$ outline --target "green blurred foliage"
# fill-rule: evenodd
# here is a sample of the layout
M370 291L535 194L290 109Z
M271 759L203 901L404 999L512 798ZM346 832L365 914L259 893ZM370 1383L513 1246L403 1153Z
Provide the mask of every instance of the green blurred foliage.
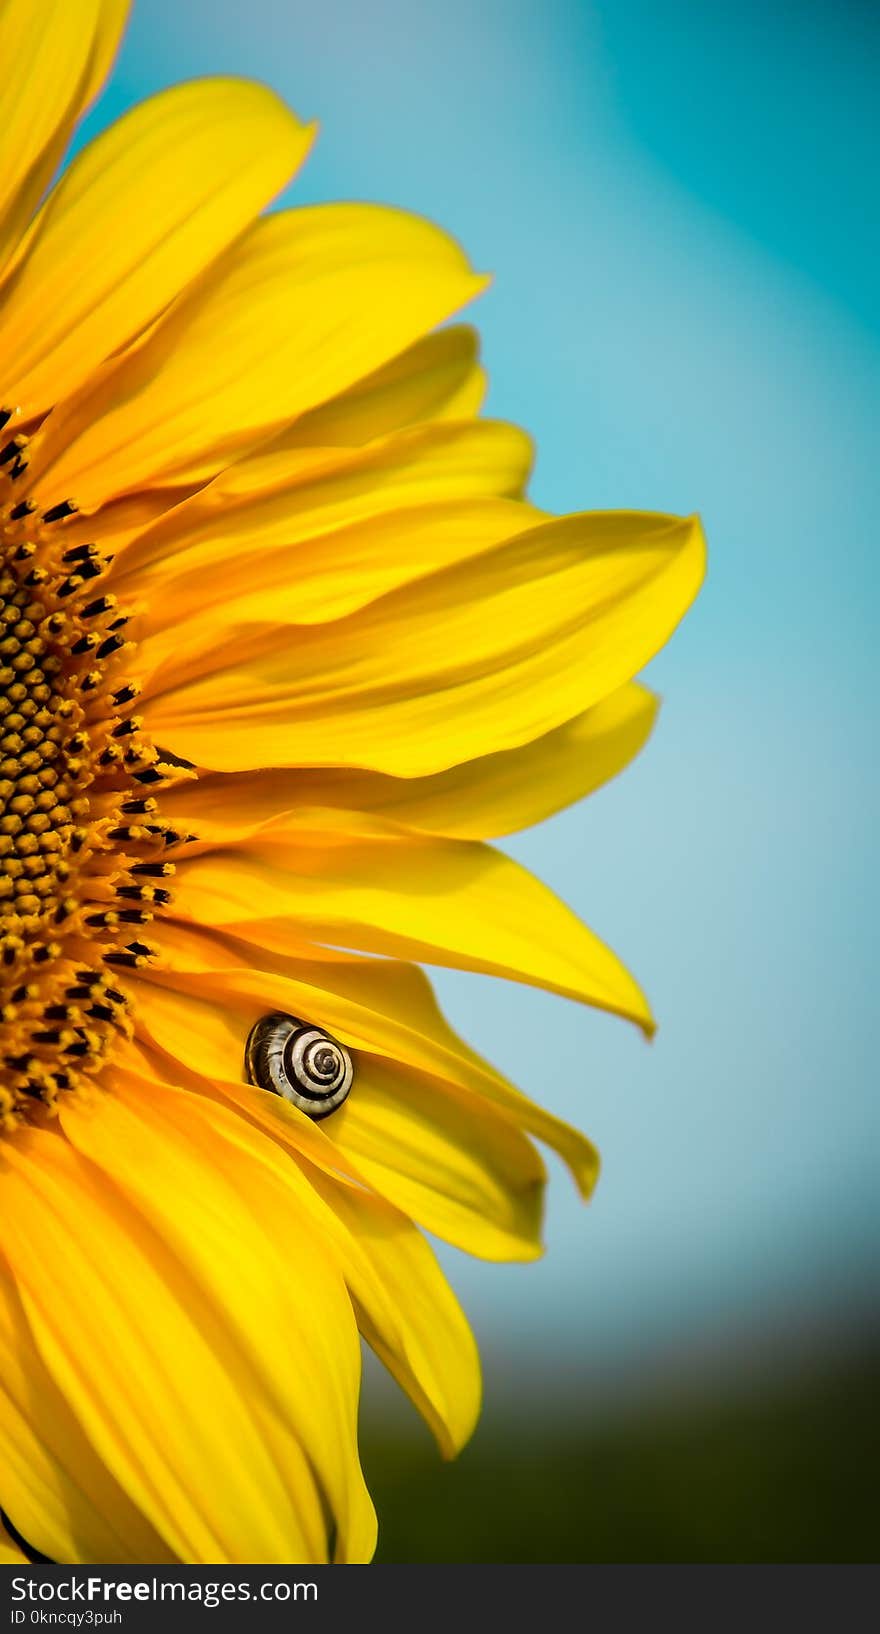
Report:
M379 1562L692 1562L874 1562L880 1555L877 1473L880 1451L880 1356L862 1357L831 1373L785 1387L778 1380L761 1395L700 1397L691 1402L658 1402L599 1421L549 1416L546 1398L527 1411L487 1414L470 1447L450 1466L440 1463L430 1443L401 1423L364 1433L364 1462L380 1518Z

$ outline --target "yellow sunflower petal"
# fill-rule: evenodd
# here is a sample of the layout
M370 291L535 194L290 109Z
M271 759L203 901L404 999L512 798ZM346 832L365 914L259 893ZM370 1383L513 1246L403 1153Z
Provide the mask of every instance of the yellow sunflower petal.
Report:
M310 1183L328 1203L369 1260L384 1295L381 1305L372 1295L372 1287L352 1278L350 1285L357 1303L359 1324L364 1337L409 1395L432 1429L445 1456L454 1456L469 1439L479 1414L481 1391L479 1356L470 1327L428 1243L405 1215L370 1193L341 1184L323 1171L313 1170Z
M509 1122L552 1147L567 1164L583 1197L590 1196L598 1173L598 1155L588 1138L527 1098L461 1040L441 1015L428 977L418 968L388 959L372 959L314 948L280 954L215 933L187 932L179 925L170 928L162 970L140 988L141 1026L178 1061L186 1060L191 1069L224 1080L224 1088L243 1075L243 1043L254 1021L272 1007L319 1021L353 1048L414 1069L469 1102L489 1103ZM357 1174L356 1165L330 1160L320 1127L298 1115L294 1118L300 1150L318 1165ZM209 1053L199 1059L195 1040L204 1034ZM274 1119L277 1099L267 1095L264 1108ZM248 1100L235 1102L248 1111Z
M317 613L321 606L319 589L310 586L317 568L332 595L325 617L336 616L331 573L341 574L349 529L377 517L390 531L387 555L392 563L402 554L396 537L407 523L413 530L410 574L429 571L465 553L462 545L443 554L423 548L417 531L421 515L441 505L448 532L469 524L474 532L470 553L495 543L542 514L530 507L485 507L491 521L483 531L478 501L513 495L520 489L528 469L531 445L517 428L499 422L467 421L408 428L360 448L295 449L256 454L235 464L133 541L114 564L111 576L115 592L146 604L144 634L194 612L195 584L201 579L201 606L205 606L204 574L223 574L224 601L265 588L282 589L290 578L310 589ZM372 596L386 588L376 530L360 553L373 571ZM339 532L344 536L335 549L331 538L321 552L314 542ZM388 572L387 588L401 581L400 565L395 576ZM352 597L352 608L370 597Z
M30 1564L29 1557L23 1553L4 1527L0 1524L0 1566L26 1566Z
M111 1177L77 1157L60 1134L17 1133L0 1179L7 1255L41 1356L104 1462L182 1560L193 1562L321 1560L326 1547L326 1520L312 1471L317 1468L341 1529L351 1522L356 1550L366 1543L368 1505L350 1449L358 1374L346 1327L347 1297L330 1300L331 1280L318 1274L317 1254L279 1283L272 1253L242 1203L225 1189L222 1214L204 1176L199 1184L181 1139L176 1167L159 1173L147 1118L139 1130L138 1158L153 1178L156 1195L177 1191L180 1238L191 1232L189 1260L178 1260L170 1242L125 1197ZM285 1328L293 1359L283 1400L245 1342L244 1326L279 1339ZM219 1250L215 1279L191 1273L202 1234ZM290 1328L296 1309L287 1289L307 1286L316 1320ZM262 1257L250 1264L243 1247L252 1248L257 1234ZM227 1272L221 1304L215 1291L220 1266ZM95 1109L95 1152L99 1151L101 1105ZM78 1097L75 1117L84 1121L89 1111Z
M165 1543L113 1478L90 1443L38 1353L16 1291L5 1267L0 1272L0 1466L2 1470L2 1504L20 1533L39 1552L58 1564L92 1560L115 1564L147 1559L158 1564L174 1559Z
M287 769L203 776L197 783L182 782L163 796L163 811L175 825L198 829L201 839L222 845L242 839L282 813L317 805L370 813L427 833L477 840L507 835L538 822L591 793L622 771L644 746L656 718L658 699L645 687L632 682L561 727L523 747L484 757L430 777L408 779L344 768Z
M102 550L106 550L114 559L130 542L149 530L161 519L191 496L194 485L186 485L180 488L155 488L127 495L104 506L97 517L88 514L76 515L66 521L64 535L66 549L94 542L96 536L100 538Z
M111 1093L89 1108L81 1098L62 1109L61 1124L75 1146L100 1166L157 1232L221 1314L230 1339L252 1373L251 1397L264 1419L269 1447L293 1435L317 1472L338 1528L337 1559L368 1558L375 1543L374 1518L357 1461L355 1429L359 1367L350 1312L332 1242L313 1227L322 1223L313 1196L296 1166L279 1164L272 1144L224 1111L174 1088L157 1095L157 1085L117 1068ZM296 1247L307 1241L307 1257Z
M528 477L532 456L532 442L520 428L498 420L448 417L402 427L358 445L299 445L294 436L298 421L287 435L276 438L228 467L161 530L156 529L130 554L124 565L126 574L139 562L167 554L173 527L180 526L179 545L187 548L204 536L205 521L223 519L233 530L240 525L239 507L251 506L269 541L282 539L278 506L282 494L287 495L290 523L307 536L398 505L418 506L436 499L463 500L481 496L519 497ZM271 507L264 523L261 506Z
M329 449L357 448L391 438L395 432L429 421L436 423L473 418L480 405L482 372L475 363L477 339L474 330L456 325L425 337L388 365L316 410L301 416L268 445L224 471L222 482L229 485L227 500L241 500L244 493L271 486L268 478L298 459L307 473L309 460L327 461ZM188 498L198 484L189 482L175 488L147 489L107 503L97 512L75 517L66 524L66 540L71 546L100 538L103 546L117 553ZM513 470L504 476L505 483L522 488L530 449L529 440L520 432ZM114 579L130 572L133 554L123 563L118 558L112 572ZM219 492L219 478L209 489L213 497Z
M190 293L178 302L142 344L123 357L46 429L39 479L45 491L72 493L86 511L137 485L213 475L222 465L302 412L340 392L393 356L481 291L486 281L473 274L459 247L426 220L370 205L337 205L276 213L257 222Z
M235 771L262 765L349 765L410 777L435 773L468 759L520 746L572 718L632 677L662 646L696 594L703 573L704 541L698 521L635 513L597 513L551 522L471 559L393 591L345 619L320 625L292 626L269 594L258 618L242 624L236 636L217 648L209 608L204 615L201 651L184 650L144 684L144 714L150 731L182 756L206 768Z
M99 95L110 72L132 7L132 0L100 0L99 13L94 35L89 74L84 88L83 109L87 108L93 99Z
M542 1252L543 1196L546 1174L537 1150L515 1129L502 1120L488 1104L467 1103L444 1092L442 1082L389 1062L361 1057L358 1066L358 1091L327 1123L327 1138L349 1158L372 1187L434 1234L473 1255L490 1260L532 1260Z
M29 240L28 251L5 292L0 317L0 341L7 403L19 405L26 419L73 393L102 361L145 328L192 279L211 263L283 185L308 150L313 135L266 88L236 80L206 80L169 89L140 105L95 139L72 163L44 204Z
M212 1039L215 1052L202 1070L220 1077L242 1074L244 1038L253 1022L268 1009L275 1008L318 1020L350 1046L415 1068L468 1099L487 1100L511 1123L554 1149L567 1165L583 1198L590 1197L598 1174L598 1154L586 1136L529 1099L465 1043L448 1024L437 1003L429 978L420 968L396 960L367 957L306 944L296 948L292 927L289 947L282 954L217 932L188 930L179 923L168 927L161 970L153 972L141 1002L153 1003L152 987L158 983L165 991L160 1004L171 1012L171 1025L178 1029L195 1025L185 1005L194 1000L199 1010L199 1024ZM326 1167L326 1147L302 1147L309 1159ZM321 1140L319 1127L300 1118L300 1131ZM174 1055L174 1035L163 1034L163 1041ZM174 990L185 997L184 1007L175 1006ZM177 1030L177 1043L186 1051L185 1034Z
M253 1022L274 1006L324 1022L332 1009L321 990L245 970L237 980L175 979L174 984L144 983L138 988L138 1031L184 1067L217 1083L221 1092L272 1132L289 1137L296 1148L332 1175L342 1169L360 1178L431 1231L471 1253L490 1259L532 1259L539 1253L544 1170L538 1154L518 1130L487 1103L465 1098L441 1078L362 1052L358 1059L358 1092L321 1128L277 1097L241 1084L244 1045Z
M551 891L512 859L482 844L417 834L368 815L327 811L289 813L271 823L244 844L193 857L180 872L175 914L196 924L209 924L282 952L290 945L290 922L317 942L492 974L538 986L630 1018L650 1032L653 1026L646 999L621 962Z
M242 1119L226 1105L192 1101L151 1072L145 1089L150 1105L150 1140L155 1140L157 1122L169 1140L176 1141L176 1119L183 1119L188 1133L198 1132L199 1148L209 1162L217 1138L222 1141L228 1165L234 1152L240 1153L249 1174L256 1163L263 1173L256 1206L283 1240L285 1200L281 1193L293 1191L308 1223L300 1228L337 1261L354 1300L361 1332L426 1418L445 1454L451 1456L471 1434L479 1407L480 1369L472 1333L427 1243L408 1218L362 1186L343 1183L302 1158L300 1146L292 1142L298 1163L256 1131L260 1118ZM179 1204L176 1197L154 1200L140 1165L139 1146L126 1141L122 1166L111 1144L115 1107L100 1122L101 1149L147 1212L158 1213L164 1230ZM86 1128L84 1149L94 1156L94 1120ZM310 1122L300 1115L293 1120L299 1132ZM247 1092L261 1102L269 1098L258 1091ZM132 1081L123 1064L122 1084ZM127 1112L133 1096L125 1092ZM143 1083L143 1066L136 1075Z
M129 0L82 0L75 6L68 0L43 0L38 15L31 0L6 0L0 11L0 60L5 65L0 91L0 267L15 249L33 211L57 167L75 123L101 87L117 47L129 11Z
M451 325L416 342L387 364L353 384L348 390L300 417L279 439L281 445L296 447L359 446L403 427L421 422L475 416L481 406L485 385L478 359L479 339L475 330L468 325Z
M170 538L164 556L146 568L135 568L129 578L109 581L137 609L141 674L161 676L170 660L181 674L180 651L192 648L197 671L207 621L214 643L234 640L241 622L258 618L270 598L280 618L288 609L291 624L303 625L346 616L385 593L449 563L465 559L508 536L512 525L540 514L504 499L442 500L443 472L438 469L435 481L437 500L373 515L383 498L379 488L359 506L355 497L339 500L340 509L362 519L324 530L319 515L297 517L289 495L287 521L283 497L241 507L239 513L204 523L192 548L185 541L178 557ZM205 608L205 583L216 574L225 587L223 600ZM473 447L481 442L489 455L490 436L462 438ZM485 479L492 481L492 467L487 463ZM163 531L173 535L174 520Z

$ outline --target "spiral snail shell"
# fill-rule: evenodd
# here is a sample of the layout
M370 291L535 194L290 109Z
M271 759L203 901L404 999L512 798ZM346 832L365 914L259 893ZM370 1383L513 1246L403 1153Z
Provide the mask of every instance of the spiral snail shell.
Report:
M337 1109L348 1096L353 1081L353 1062L347 1051L322 1029L282 1012L273 1012L263 1017L254 1025L247 1040L245 1062L248 1079L256 1086L275 1092L295 1105L313 1119L322 1119Z

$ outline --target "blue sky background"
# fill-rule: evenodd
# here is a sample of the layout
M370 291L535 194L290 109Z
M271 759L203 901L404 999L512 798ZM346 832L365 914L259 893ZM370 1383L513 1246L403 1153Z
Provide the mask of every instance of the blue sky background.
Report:
M710 544L710 579L696 609L649 674L665 701L657 733L640 761L615 786L510 845L623 954L650 993L661 1029L651 1048L620 1023L491 979L440 975L437 984L458 1027L537 1096L589 1130L604 1152L604 1178L588 1212L555 1173L545 1260L533 1267L488 1267L446 1256L498 1380L541 1351L574 1378L600 1365L633 1375L660 1353L724 1342L746 1323L786 1336L800 1322L834 1325L865 1293L879 1256L877 1071L874 1062L877 770L872 741L880 337L877 291L878 12L843 2L690 5L676 0L326 0L139 0L112 88L88 124L92 131L156 87L196 74L234 71L267 80L323 131L291 199L370 198L414 208L451 228L496 283L476 310L492 380L490 411L523 422L539 442L534 498L553 510L619 506L702 513Z

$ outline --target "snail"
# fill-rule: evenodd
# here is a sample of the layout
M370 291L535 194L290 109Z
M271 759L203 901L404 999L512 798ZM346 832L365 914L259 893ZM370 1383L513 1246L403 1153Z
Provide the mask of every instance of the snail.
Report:
M248 1079L252 1084L278 1094L315 1120L322 1119L337 1109L348 1096L353 1080L353 1063L350 1055L338 1042L321 1029L282 1012L273 1012L263 1017L254 1025L247 1040L245 1062Z

